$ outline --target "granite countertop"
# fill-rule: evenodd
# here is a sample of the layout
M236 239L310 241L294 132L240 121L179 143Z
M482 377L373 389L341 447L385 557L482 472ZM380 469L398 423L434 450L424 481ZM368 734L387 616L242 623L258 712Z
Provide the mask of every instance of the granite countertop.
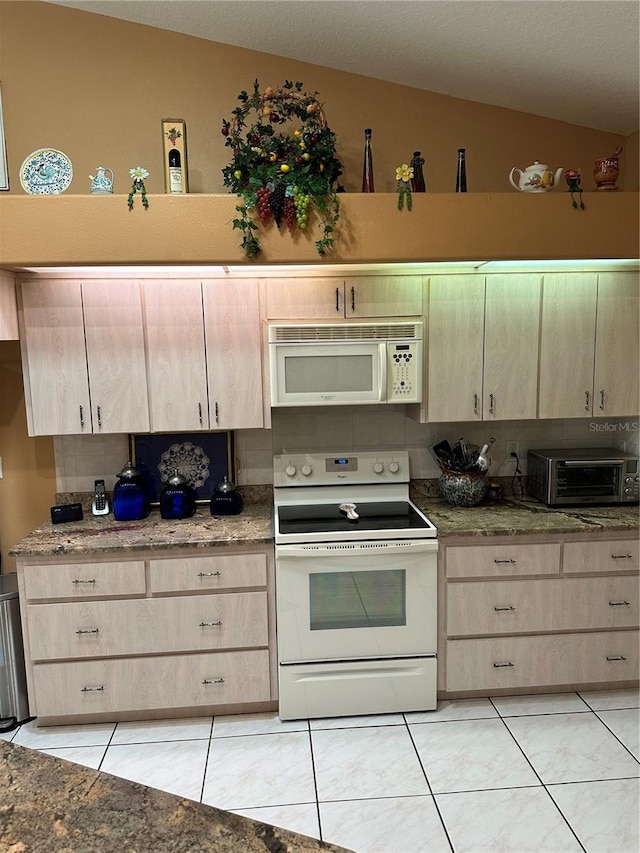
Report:
M281 853L350 853L343 848L275 827L97 771L14 744L0 741L0 850L15 853L96 853L143 853L148 850L157 853Z
M44 523L12 548L10 554L16 557L41 557L63 555L101 554L149 551L159 549L206 549L236 545L270 545L274 543L272 499L246 503L241 514L233 516L211 516L208 507L200 506L193 518L173 521L163 520L155 508L145 520L117 522L112 515L95 517L86 512L83 521L58 524ZM639 531L639 506L549 508L535 500L515 499L483 503L476 507L451 507L434 489L429 480L412 483L411 498L437 527L439 539L454 536L479 537L508 535L557 534Z

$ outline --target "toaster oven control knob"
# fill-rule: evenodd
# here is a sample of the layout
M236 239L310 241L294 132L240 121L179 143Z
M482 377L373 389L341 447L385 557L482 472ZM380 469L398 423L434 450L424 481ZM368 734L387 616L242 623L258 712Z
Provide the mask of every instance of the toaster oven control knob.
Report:
M389 471L393 474L399 473L398 472L400 467L398 463L394 461L393 461L389 463Z
M624 489L624 494L627 495L632 495L634 492L635 491L631 488L628 487Z
M378 461L373 464L373 470L376 474L380 474L383 473L384 469L384 465L383 463Z
M310 476L312 473L312 468L309 464L304 464L301 470L301 473L306 477Z
M285 471L286 476L291 478L295 476L296 472L296 468L294 465L290 464L286 466Z
M629 484L633 482L633 478L629 476L628 476L626 477L625 478L625 483Z

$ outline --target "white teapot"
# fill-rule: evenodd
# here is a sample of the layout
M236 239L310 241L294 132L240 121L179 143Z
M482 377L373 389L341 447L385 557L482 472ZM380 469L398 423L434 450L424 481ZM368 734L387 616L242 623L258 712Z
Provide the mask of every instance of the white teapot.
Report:
M563 172L563 167L558 168L555 173L545 164L535 161L532 165L528 166L525 170L521 170L515 167L511 170L509 177L510 182L515 189L526 192L545 192L551 190L560 179ZM519 176L518 183L514 182L514 175L516 172Z

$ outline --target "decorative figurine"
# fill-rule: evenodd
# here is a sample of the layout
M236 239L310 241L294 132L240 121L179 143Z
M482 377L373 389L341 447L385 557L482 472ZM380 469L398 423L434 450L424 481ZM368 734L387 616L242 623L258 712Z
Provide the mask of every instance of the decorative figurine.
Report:
M113 194L113 180L114 178L113 171L100 165L96 169L96 176L90 175L91 185L91 194Z
M406 200L406 206L407 210L412 210L412 191L411 182L414 176L414 171L408 164L403 164L395 169L395 173L397 185L398 203L398 209L402 210Z
M149 173L144 167L138 166L129 170L131 175L133 182L127 201L129 210L133 208L134 196L137 192L141 194L141 201L144 208L147 209L149 205L144 182L149 175Z
M584 210L585 206L582 200L581 175L581 170L566 169L564 173L564 176L567 183L569 193L571 194L572 204L575 209L579 208ZM579 201L578 203L574 197L574 193L579 194Z

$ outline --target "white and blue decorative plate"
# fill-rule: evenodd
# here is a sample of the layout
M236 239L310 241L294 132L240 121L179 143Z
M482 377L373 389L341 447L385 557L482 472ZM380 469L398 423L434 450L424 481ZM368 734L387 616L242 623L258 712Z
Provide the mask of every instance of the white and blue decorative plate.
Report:
M20 182L25 192L29 194L59 194L65 191L71 183L73 176L73 169L70 159L61 151L50 148L41 148L31 153L23 162L20 168Z

